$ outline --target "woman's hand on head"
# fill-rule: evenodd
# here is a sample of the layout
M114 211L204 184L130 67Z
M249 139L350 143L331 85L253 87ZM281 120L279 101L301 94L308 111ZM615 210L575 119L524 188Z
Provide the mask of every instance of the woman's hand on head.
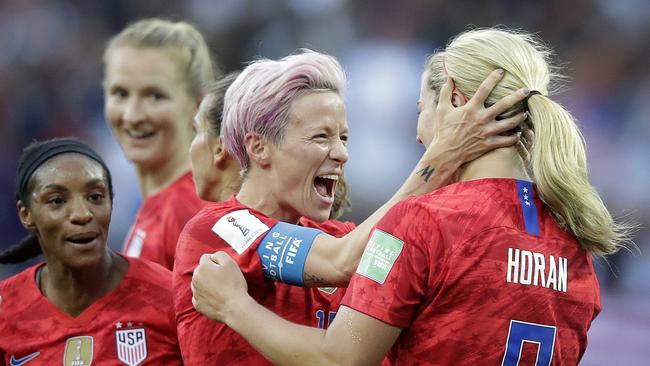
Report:
M192 278L191 287L193 295L192 302L195 309L212 320L226 322L226 317L230 310L236 307L239 301L248 297L247 284L243 275L237 263L225 252L221 251L211 254L202 254L199 264L195 269Z
M521 133L506 135L499 135L523 124L527 114L523 112L501 120L496 120L497 116L502 114L524 99L529 94L529 90L523 88L503 98L493 105L486 108L485 103L487 98L503 76L502 70L496 69L481 84L474 96L463 105L457 107L452 104L454 85L453 81L449 77L441 89L435 115L437 123L433 125L436 130L433 135L434 139L431 144L444 144L455 153L456 157L462 164L473 160L488 152L498 148L514 146L518 144Z

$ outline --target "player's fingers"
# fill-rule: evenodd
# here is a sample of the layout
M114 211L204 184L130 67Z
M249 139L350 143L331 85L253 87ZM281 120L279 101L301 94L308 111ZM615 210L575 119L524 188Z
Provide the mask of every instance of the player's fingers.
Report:
M452 100L452 93L454 86L453 80L449 77L447 77L445 82L442 87L440 91L439 99L437 108L444 111L448 110L453 108Z
M502 120L490 122L486 127L488 136L497 135L514 129L520 127L526 118L526 113L524 112Z
M504 147L509 147L515 145L519 141L520 137L520 133L516 133L516 134L505 136L498 135L487 138L485 143L489 149L494 149Z
M1 295L0 298L0 304L2 304L2 300L3 300Z
M524 145L529 151L532 149L534 138L535 136L533 131L529 128L524 128L523 132L522 133L522 139L524 143Z
M214 253L210 256L211 261L217 264L224 265L229 262L233 261L229 254L223 251L219 251Z
M525 146L523 142L520 139L515 145L516 148L518 152L522 159L526 162L528 162L530 158L530 155L528 150Z
M468 102L468 104L480 105L483 106L487 98L494 88L503 77L505 73L504 69L498 68L491 73L480 85L475 94Z
M209 254L202 254L200 258L199 265L202 265L208 263L212 261L211 259L211 255Z
M523 100L529 95L530 91L529 89L524 87L505 97L500 100L493 105L488 108L489 114L490 116L495 117L509 110L516 104Z

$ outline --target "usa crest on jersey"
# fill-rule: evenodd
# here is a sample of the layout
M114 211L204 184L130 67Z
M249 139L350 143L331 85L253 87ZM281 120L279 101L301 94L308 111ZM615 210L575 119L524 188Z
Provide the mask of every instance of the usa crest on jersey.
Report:
M117 355L119 360L123 363L129 366L136 366L141 364L147 357L147 349L145 329L141 328L136 329L118 330L115 332L116 337Z

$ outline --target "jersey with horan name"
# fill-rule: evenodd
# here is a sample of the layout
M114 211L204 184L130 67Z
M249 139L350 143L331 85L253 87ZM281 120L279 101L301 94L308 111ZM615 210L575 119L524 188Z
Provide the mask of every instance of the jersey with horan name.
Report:
M178 237L184 226L207 202L202 200L197 196L191 172L189 172L157 194L146 198L136 217L135 221L126 238L122 252L128 256L143 258L157 263L171 271L173 268Z
M249 345L245 339L222 323L212 321L194 310L191 301L192 295L190 284L193 272L202 255L220 250L226 251L238 264L247 280L249 294L262 305L290 321L309 326L326 328L335 315L346 289L326 288L305 288L274 281L299 283L296 278L302 277L304 263L311 240L318 232L315 228L332 236L341 237L354 229L354 224L332 220L321 223L302 218L299 226L280 222L242 204L234 197L227 201L209 204L188 222L179 239L176 262L173 275L176 318L181 351L185 365L271 365L266 359Z
M36 273L45 264L38 264L0 283L0 295L4 299L0 309L0 365L62 365L66 366L137 365L182 365L173 316L171 284L171 273L157 264L134 258L127 258L130 267L118 287L98 300L76 317L72 317L53 305L40 291L36 283Z
M537 197L530 182L507 179L483 179L454 184L424 196L411 198L396 205L378 224L372 233L357 270L351 281L342 304L403 330L383 364L391 365L577 365L587 346L587 330L600 309L599 286L594 271L590 254L580 248L574 237L563 231Z

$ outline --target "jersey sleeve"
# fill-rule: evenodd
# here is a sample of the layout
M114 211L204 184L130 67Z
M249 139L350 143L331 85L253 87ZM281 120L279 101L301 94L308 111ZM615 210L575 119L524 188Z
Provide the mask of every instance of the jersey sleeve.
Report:
M300 225L307 227L317 228L335 237L339 238L344 236L355 229L356 225L352 222L348 221L328 220L323 222L318 222L305 217L300 218Z
M237 262L249 285L253 287L264 281L261 262L255 249L261 242L265 234L276 221L265 217L259 217L244 209L230 212L209 211L202 211L193 219L189 221L179 236L173 277L177 294L184 294L176 298L187 300L182 308L186 310L191 308L191 297L190 284L193 272L203 254L209 254L219 251L225 251ZM177 321L179 315L177 308Z
M166 207L168 211L165 216L163 226L163 236L160 238L164 257L165 267L171 270L173 267L178 240L183 229L186 224L206 203L197 197L188 196L182 204L173 204Z
M218 343L218 337L224 325L211 320L196 312L191 303L192 294L190 285L194 269L198 264L201 255L218 251L225 251L238 263L249 285L249 291L254 294L264 290L264 277L261 270L261 263L255 249L275 220L256 216L247 210L239 210L230 212L203 210L187 223L179 237L173 274L174 302L176 322L180 347L184 362L191 365L214 364L213 353L208 345Z
M434 221L428 219L430 215L423 209L407 201L400 203L391 209L380 221L373 230L356 272L351 280L342 304L386 323L402 328L407 327L411 322L419 305L426 294L431 270L430 265L437 258L431 258L431 253L426 243L440 241L441 238Z

